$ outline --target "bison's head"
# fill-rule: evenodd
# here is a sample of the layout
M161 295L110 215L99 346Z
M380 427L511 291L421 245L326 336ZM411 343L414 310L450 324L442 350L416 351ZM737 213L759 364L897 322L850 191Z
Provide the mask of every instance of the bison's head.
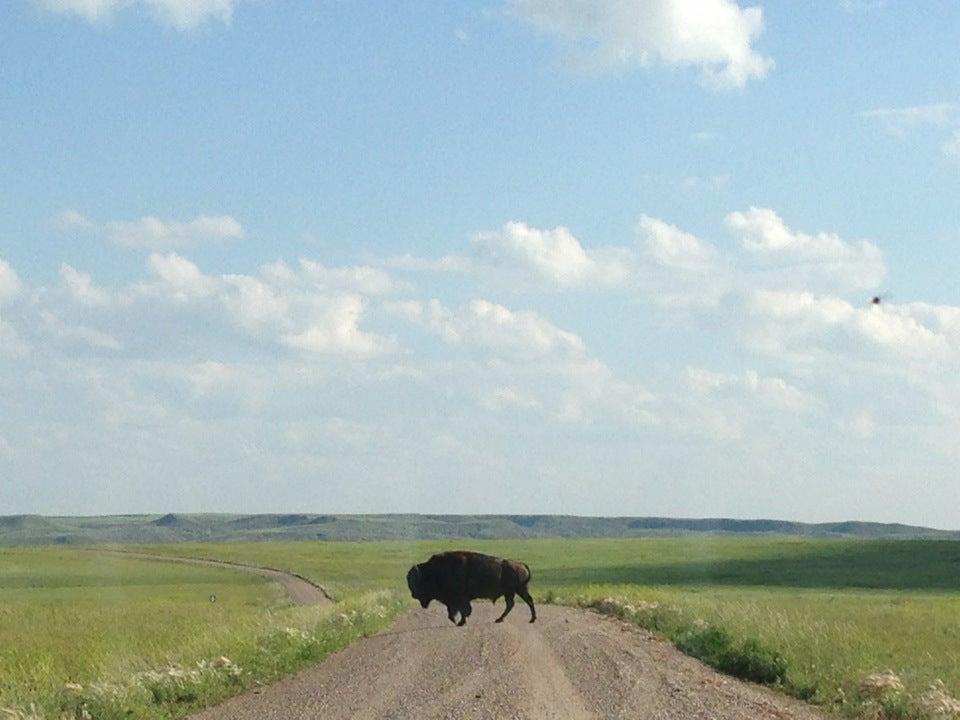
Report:
M430 602L433 598L428 593L421 565L418 564L411 567L407 574L407 582L412 597L420 601L423 608L427 608Z

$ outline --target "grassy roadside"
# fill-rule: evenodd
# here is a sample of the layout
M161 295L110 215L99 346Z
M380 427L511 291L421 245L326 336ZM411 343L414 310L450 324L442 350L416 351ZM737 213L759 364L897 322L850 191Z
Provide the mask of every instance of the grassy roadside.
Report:
M946 644L929 641L938 628L917 632L917 626L891 627L892 632L885 637L880 625L870 625L881 616L892 619L882 608L901 605L900 598L871 597L867 603L849 597L846 603L811 597L765 599L724 597L689 598L656 588L640 588L633 586L588 586L565 589L566 595L550 590L542 597L546 602L588 608L632 622L669 640L682 651L729 675L774 687L838 715L851 718L919 720L948 720L960 717L960 703L941 679L956 677L955 653L939 654L936 646ZM956 602L945 608L938 598L931 598L941 626L956 629L949 616L959 609ZM915 619L916 613L908 607L899 619ZM860 608L867 616L857 618Z
M313 663L357 638L380 631L407 603L395 592L354 592L335 605L324 607L293 607L279 587L247 572L150 561L74 550L50 549L5 549L0 552L0 719L90 718L109 720L116 718L177 718L256 684L268 682Z

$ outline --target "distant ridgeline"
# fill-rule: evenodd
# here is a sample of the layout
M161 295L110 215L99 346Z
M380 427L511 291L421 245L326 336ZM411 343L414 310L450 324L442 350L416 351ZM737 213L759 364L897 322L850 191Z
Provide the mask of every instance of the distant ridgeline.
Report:
M35 515L0 516L0 545L215 542L291 541L326 540L340 541L463 538L471 539L558 537L627 537L707 533L718 534L773 534L815 537L960 539L960 531L949 531L902 525L851 521L815 524L770 520L690 519L643 517L593 517L533 515L353 515L285 514L233 515L229 514L167 514L76 517L51 517Z

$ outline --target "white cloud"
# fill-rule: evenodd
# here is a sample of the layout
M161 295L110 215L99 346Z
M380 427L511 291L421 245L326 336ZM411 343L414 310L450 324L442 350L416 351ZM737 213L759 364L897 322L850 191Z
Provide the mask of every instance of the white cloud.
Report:
M955 129L949 138L942 143L941 148L942 153L949 157L960 158L960 129Z
M363 311L363 299L356 295L345 295L333 299L321 308L315 308L315 316L311 323L299 332L287 334L281 337L281 342L288 346L319 354L342 355L361 357L372 357L393 352L397 348L392 340L362 331L359 326Z
M91 23L103 23L111 20L117 11L130 7L146 7L154 17L164 24L181 31L190 30L209 20L218 20L226 24L230 23L237 0L36 0L41 7L57 13L75 15Z
M162 22L179 30L189 30L210 19L218 20L225 24L230 23L237 0L144 0L154 13Z
M86 232L96 230L96 224L91 221L78 211L74 209L67 209L54 218L53 223L56 228L63 231L70 231L77 230Z
M421 258L408 253L401 255L389 257L382 261L385 266L393 269L418 272L459 273L467 273L474 270L474 263L468 257L457 255L448 255L435 259Z
M16 272L8 262L0 257L0 304L18 295L22 287L22 284Z
M108 305L113 299L111 293L94 285L90 275L79 271L67 264L62 264L60 272L61 283L73 299L82 305L91 306L101 306Z
M764 78L773 66L773 61L757 52L753 46L763 31L763 13L760 7L743 8L731 0L508 0L509 13L538 29L558 37L583 55L588 63L599 69L622 66L660 64L699 67L709 85L722 88L743 88L749 80Z
M809 409L813 404L812 400L802 391L793 385L778 377L762 377L756 370L748 370L745 376L745 386L765 403L775 407L785 409L791 412L799 413Z
M838 427L842 430L852 435L861 439L870 439L876 434L876 424L873 415L868 411L864 410L851 417L843 419L838 422Z
M163 220L150 216L134 221L115 221L105 224L104 230L108 238L118 246L160 250L184 248L201 242L231 239L243 239L244 231L241 224L231 216L200 216L188 221Z
M808 287L825 281L832 287L844 289L875 288L886 272L881 251L869 241L847 242L835 234L822 232L812 235L790 230L776 213L769 209L752 207L744 212L735 212L728 215L725 221L728 230L745 250L754 258L770 267L783 269L782 278Z
M639 221L636 231L646 262L642 269L644 277L641 284L645 292L660 305L676 307L714 306L730 288L731 277L729 269L714 246L662 220L644 215Z
M241 223L229 215L213 216L202 215L188 221L166 220L149 215L133 221L115 221L99 224L89 219L76 210L70 209L61 213L54 221L55 227L66 232L75 231L102 235L118 246L155 250L177 250L205 242L242 239L246 235Z
M537 229L522 222L508 222L499 231L478 233L473 241L478 257L478 262L486 266L521 273L541 282L545 282L560 287L615 286L623 283L629 272L622 258L603 250L587 251L567 228L561 226L550 230Z
M750 298L749 309L757 323L749 332L749 341L753 348L766 354L810 362L819 357L850 356L873 359L879 351L906 360L930 361L955 357L960 349L960 308L933 306L919 303L897 306L889 305L856 307L845 301L834 297L818 297L811 293L765 290L758 290Z
M367 266L357 266L334 268L329 268L316 261L304 259L300 261L304 279L320 288L328 290L346 290L353 291L370 296L391 294L403 290L410 289L404 284L398 283L382 270Z
M954 120L960 107L955 103L936 103L924 105L895 108L880 108L862 112L861 116L879 121L886 130L895 134L901 134L910 129L925 125L943 126L951 124Z
M699 176L689 176L684 178L680 183L680 188L688 192L701 191L719 192L729 185L730 174L719 174L717 175L703 177Z
M638 232L645 244L646 253L660 265L691 272L711 273L715 270L720 255L714 247L677 227L657 218L643 215L638 224Z
M25 357L29 354L31 347L20 335L15 326L0 315L0 357L15 358Z
M84 325L69 325L48 310L40 310L40 317L43 329L50 335L54 337L59 341L68 344L79 342L92 348L114 351L120 351L123 346L117 339L106 333Z
M156 279L156 283L140 286L147 292L157 291L162 295L182 303L210 296L217 290L217 283L214 278L205 274L192 262L176 253L160 254L150 254L147 261L149 269Z
M542 407L541 401L525 392L516 388L507 386L497 386L481 391L479 398L481 405L491 410L501 411L507 409L535 410Z
M40 6L57 13L78 15L89 22L94 23L102 22L109 19L116 9L130 4L131 0L36 0Z
M712 131L699 131L694 133L690 136L693 141L700 144L704 144L711 143L719 139L720 137L719 133Z
M884 129L890 133L902 138L910 132L924 127L949 128L949 134L940 144L941 153L949 157L960 157L960 104L944 102L926 105L897 108L882 108L861 113L862 116L879 121Z
M505 357L528 359L552 356L568 357L582 355L584 351L583 341L575 334L559 329L541 316L533 312L513 311L501 305L482 299L473 300L458 310L450 310L437 299L426 302L411 300L392 303L387 306L394 316L421 325L451 344L468 344Z

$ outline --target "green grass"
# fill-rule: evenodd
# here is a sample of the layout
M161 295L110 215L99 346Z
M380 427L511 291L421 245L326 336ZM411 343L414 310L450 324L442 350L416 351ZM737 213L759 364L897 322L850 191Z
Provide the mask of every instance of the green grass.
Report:
M659 603L659 610L630 617L665 634L686 650L732 673L763 680L773 678L783 662L782 684L788 691L846 714L856 714L863 709L857 700L859 682L869 673L891 669L901 676L909 694L915 697L938 678L954 696L960 694L960 543L949 541L843 541L772 537L700 537L582 540L519 540L436 542L313 543L171 546L155 549L178 554L226 558L292 569L322 582L335 594L386 586L402 588L407 567L440 549L463 547L525 560L532 568L534 598L552 597L563 603L590 605L610 596L624 604Z
M527 561L533 571L532 592L538 600L597 606L656 630L685 650L732 674L775 684L844 715L883 717L858 699L859 682L869 673L892 669L903 679L907 692L886 707L887 717L922 717L913 701L937 678L954 697L960 692L960 544L949 541L843 541L774 537L701 536L676 538L325 543L182 544L145 547L154 552L240 561L296 571L323 584L346 607L357 603L358 620L344 629L318 609L290 607L272 584L236 571L152 562L89 552L56 549L0 550L0 707L41 699L44 709L71 709L76 701L95 707L101 696L65 697L60 688L67 679L87 685L96 678L107 679L109 709L94 717L111 718L125 702L136 708L133 717L173 717L261 680L277 677L387 623L406 604L400 598L363 595L386 588L403 593L406 568L441 549L464 547ZM198 661L227 654L245 673L238 677L210 672L186 684L175 675L144 680L143 671L177 665L192 671ZM218 603L208 603L209 593L217 592Z
M0 549L0 709L35 706L39 717L80 716L82 707L99 719L118 717L159 718L175 717L257 682L268 680L297 669L348 643L354 637L376 631L406 604L393 598L353 593L344 604L326 609L293 607L280 587L247 572L138 559L91 551L54 549ZM207 664L224 655L233 663L220 669ZM63 692L66 682L80 684L82 692ZM340 614L352 611L351 622L340 622Z

